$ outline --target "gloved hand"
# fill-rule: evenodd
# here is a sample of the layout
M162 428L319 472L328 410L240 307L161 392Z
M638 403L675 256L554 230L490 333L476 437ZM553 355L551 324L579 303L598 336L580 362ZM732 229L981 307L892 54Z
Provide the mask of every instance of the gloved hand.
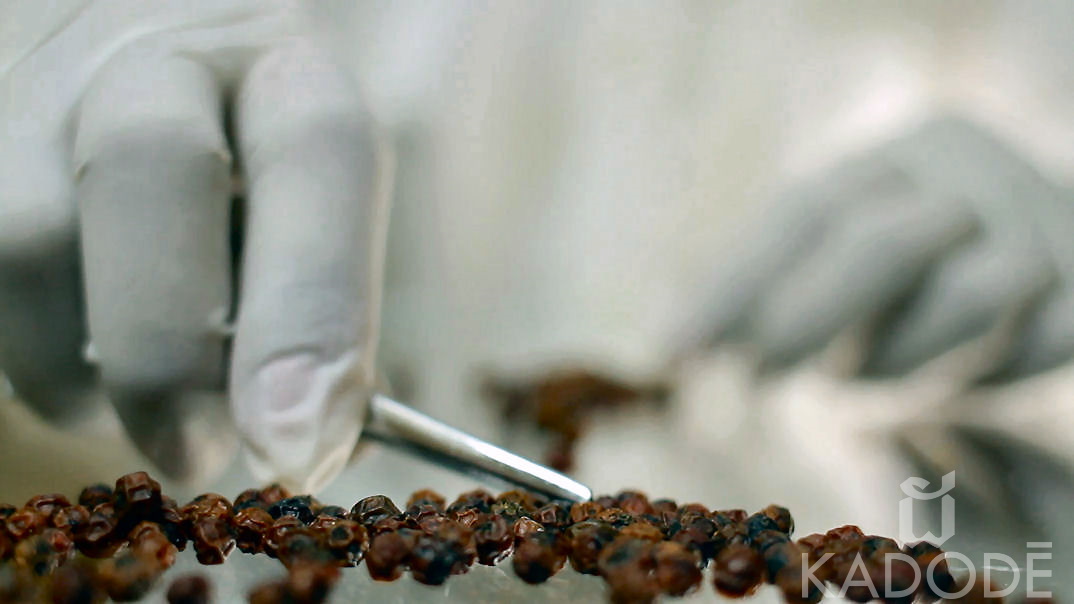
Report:
M847 328L868 325L869 337L860 371L869 376L903 375L961 344L998 329L1010 334L997 359L978 378L1011 379L1055 367L1074 354L1074 197L1046 180L1020 155L983 128L958 117L940 116L926 121L900 137L841 164L810 183L789 190L788 197L770 205L744 238L738 251L722 259L712 281L713 291L694 344L740 336L756 347L762 367L787 367L813 354Z
M205 407L220 406L229 387L231 415L246 444L254 475L299 489L315 489L336 475L350 456L361 428L377 337L386 194L374 125L349 72L339 63L302 3L204 0L102 0L44 7L29 1L9 2L0 21L37 27L37 35L4 27L6 56L0 57L0 367L21 399L53 421L73 416L103 389L136 445L171 477L190 478L221 470L236 440ZM245 183L241 262L230 235L233 173Z

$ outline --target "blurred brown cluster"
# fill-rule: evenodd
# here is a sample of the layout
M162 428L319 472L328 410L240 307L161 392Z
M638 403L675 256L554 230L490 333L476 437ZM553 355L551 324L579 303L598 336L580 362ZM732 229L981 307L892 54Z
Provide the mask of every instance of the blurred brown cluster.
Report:
M308 495L294 496L277 485L243 491L232 501L218 494L203 494L180 508L144 471L119 478L114 488L99 486L85 488L74 504L61 495L35 496L20 508L0 505L0 602L88 603L138 600L148 593L189 542L202 564L221 564L233 550L277 558L288 571L285 577L256 586L247 596L252 604L317 603L326 601L343 568L364 564L371 579L392 582L407 573L422 584L439 585L477 564L496 565L507 560L518 578L534 585L548 580L568 564L577 572L602 577L613 602L651 602L662 596L680 596L699 590L708 566L715 591L729 597L747 596L766 583L773 585L789 604L814 603L823 598L825 582L854 602L877 600L895 603L937 599L958 591L959 583L948 571L941 549L927 543L905 545L846 526L794 540L794 520L787 509L774 504L752 514L740 509L714 510L697 503L682 504L630 491L574 504L515 489L496 495L480 489L464 493L450 503L431 489L415 492L401 508L383 494L366 497L349 508L322 504ZM188 574L174 580L166 594L170 603L199 604L210 600L210 586L203 577ZM961 601L987 602L984 586L974 585ZM915 581L925 571L934 581Z
M574 448L589 423L597 413L629 405L661 404L669 397L670 389L667 384L631 384L606 375L580 369L569 369L551 372L534 380L515 380L499 377L487 377L483 384L484 395L500 406L506 419L515 424L532 425L549 435L551 440L544 459L545 464L560 471L569 471L574 465Z

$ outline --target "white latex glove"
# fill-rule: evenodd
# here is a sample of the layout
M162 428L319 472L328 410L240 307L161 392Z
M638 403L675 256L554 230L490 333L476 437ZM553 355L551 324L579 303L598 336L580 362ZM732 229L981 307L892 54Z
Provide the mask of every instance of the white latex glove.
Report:
M375 128L349 72L339 64L301 2L249 0L103 0L49 4L17 0L0 9L3 36L0 63L0 366L19 396L44 416L58 421L73 415L103 388L133 440L164 472L175 478L204 477L223 467L236 439L210 411L223 403L229 385L231 415L246 444L255 476L305 490L321 487L344 466L359 435L377 338L384 211ZM246 190L241 263L234 260L229 227L233 171L241 175ZM228 342L234 313L234 345Z
M868 375L901 375L961 344L1008 324L1017 326L995 364L988 369L989 377L1009 379L1055 367L1074 354L1074 198L1049 182L1014 151L980 127L956 117L942 116L924 122L892 141L845 162L812 183L789 190L789 198L768 206L762 218L746 233L739 251L722 259L714 280L714 298L701 322L707 329L695 332L699 338L742 336L756 346L763 367L784 367L798 362L820 349L848 327L869 324L870 339L860 371Z

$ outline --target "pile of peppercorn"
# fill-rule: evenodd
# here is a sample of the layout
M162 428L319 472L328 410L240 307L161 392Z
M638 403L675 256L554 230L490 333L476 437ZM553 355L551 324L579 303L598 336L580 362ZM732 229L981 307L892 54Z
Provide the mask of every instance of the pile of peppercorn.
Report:
M909 562L885 567L884 553L906 552L922 570L943 553L926 542L904 547L890 539L865 535L852 525L793 540L794 521L787 509L773 505L751 515L742 510L711 510L700 504L679 505L669 499L651 500L635 490L574 504L516 490L495 496L481 489L464 493L449 505L438 493L424 489L413 494L401 510L387 496L377 495L360 500L350 509L322 504L309 496L293 496L278 485L243 491L232 501L215 494L202 495L182 506L161 493L160 484L141 471L121 477L112 488L101 485L85 488L74 504L61 495L37 495L20 508L0 504L0 602L49 601L57 603L127 601L143 598L189 543L201 564L221 564L233 550L276 558L288 569L287 577L255 587L248 596L254 604L324 602L343 569L363 563L372 579L393 582L407 572L418 582L437 586L475 564L494 565L509 557L513 572L526 583L541 584L569 563L576 571L603 577L613 602L649 602L661 595L681 596L700 588L705 567L711 566L715 590L731 598L750 594L765 582L778 586L788 602L817 602L823 594L815 584L803 595L803 573L826 554L832 554L813 574L837 586L856 578L854 558L860 558L875 585L900 589L915 576ZM167 592L170 603L208 602L209 586L197 575L178 578ZM957 584L941 559L934 569L935 585L950 593ZM846 595L860 603L874 598L868 589L854 587Z

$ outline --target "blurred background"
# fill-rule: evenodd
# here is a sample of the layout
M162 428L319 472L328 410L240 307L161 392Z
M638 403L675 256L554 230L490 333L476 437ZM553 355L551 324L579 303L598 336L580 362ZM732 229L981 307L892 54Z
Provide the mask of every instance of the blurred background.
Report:
M785 504L794 512L801 534L854 523L875 534L897 535L901 481L957 471L958 529L948 546L980 561L980 551L998 551L1023 561L1026 541L1053 541L1052 585L1073 590L1074 534L1066 517L1073 495L1074 370L1066 367L1001 385L980 385L973 369L996 353L987 337L973 340L920 371L893 379L857 379L844 369L859 353L853 328L794 367L762 372L749 342L722 344L681 357L684 333L704 333L715 286L732 295L736 281L718 281L714 270L731 262L750 275L751 257L736 257L744 235L781 211L781 201L802 182L822 180L846 161L903 135L937 113L965 117L1006 145L1074 205L1074 40L1068 34L1074 6L1067 2L643 2L335 1L318 3L329 29L338 36L396 148L398 168L390 234L380 367L404 400L467 431L538 458L544 449L539 434L504 422L496 406L481 396L480 379L489 374L536 376L555 368L584 367L629 381L666 381L674 390L663 407L641 405L596 416L578 448L574 475L600 493L629 488L721 508ZM145 465L105 415L67 432L42 425L10 399L0 407L0 500L17 502L40 491L70 491ZM345 503L378 491L401 499L417 488L432 487L450 497L476 483L388 452L369 449L321 498ZM232 497L252 481L241 465L233 462L220 478L203 485L169 485L180 494L214 489ZM1032 202L1016 188L1006 192L1009 214L1021 214Z

